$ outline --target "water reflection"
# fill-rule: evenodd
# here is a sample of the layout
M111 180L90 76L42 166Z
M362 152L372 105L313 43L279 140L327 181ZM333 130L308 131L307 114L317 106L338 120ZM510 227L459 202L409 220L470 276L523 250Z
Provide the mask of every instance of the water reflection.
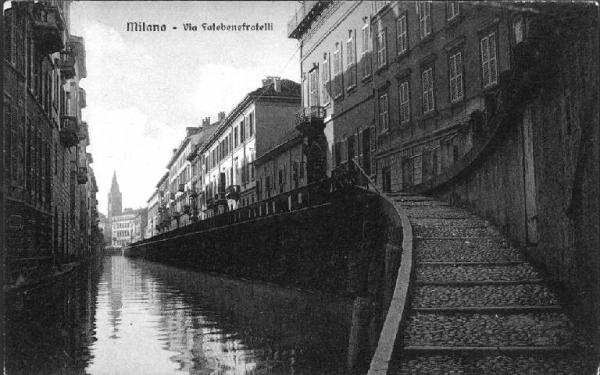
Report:
M19 349L11 353L9 373L168 374L173 373L198 374L341 374L344 364L350 313L350 301L317 294L306 294L266 285L231 280L118 256L104 257L102 267L89 269L70 280L34 298L21 298L21 308L15 302L9 325L13 341ZM66 300L70 310L65 312L55 306ZM49 298L36 309L37 301ZM48 358L53 358L52 366L47 365ZM50 315L47 310L60 310Z

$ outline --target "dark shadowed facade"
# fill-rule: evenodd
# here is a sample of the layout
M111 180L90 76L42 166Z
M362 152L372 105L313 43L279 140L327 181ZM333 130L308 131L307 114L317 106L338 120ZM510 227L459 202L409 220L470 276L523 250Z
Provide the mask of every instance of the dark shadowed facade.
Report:
M89 145L88 124L82 121L81 111L86 105L86 93L79 85L79 80L86 77L85 48L83 38L69 34L69 1L50 1L46 2L14 2L4 12L6 46L3 58L3 71L5 82L3 97L4 115L3 123L9 130L7 140L8 180L1 183L8 183L7 224L8 266L11 270L10 279L40 264L50 264L74 259L89 253L94 245L92 239L97 233L97 188L91 167L92 158L85 148Z

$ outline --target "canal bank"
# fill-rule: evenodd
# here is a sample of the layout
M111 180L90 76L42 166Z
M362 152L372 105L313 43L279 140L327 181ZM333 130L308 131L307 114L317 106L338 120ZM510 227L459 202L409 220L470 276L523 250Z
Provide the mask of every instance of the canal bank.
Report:
M344 363L353 301L330 295L194 272L137 259L130 259L120 256L106 256L94 266L78 268L72 276L24 294L8 297L7 312L8 333L7 374L51 374L74 373L103 374L107 373L124 374L216 373L227 372L254 374L345 374Z
M273 198L273 202L258 203L258 216L253 216L253 211L238 210L217 216L210 222L200 222L133 244L127 252L128 256L149 260L190 270L216 273L228 277L270 283L285 287L295 287L349 298L352 302L350 332L346 346L346 373L365 373L377 350L379 360L389 361L398 328L397 324L384 328L390 303L394 299L394 308L390 315L397 315L406 302L406 291L398 298L398 271L404 246L403 239L409 240L405 227L394 204L382 196L356 186L351 186L340 177L324 182L332 184L329 188L322 188L318 203L295 209L288 204L277 204L296 200L295 191ZM381 357L381 342L385 342L385 359ZM403 279L409 279L410 268ZM385 335L380 337L383 328Z

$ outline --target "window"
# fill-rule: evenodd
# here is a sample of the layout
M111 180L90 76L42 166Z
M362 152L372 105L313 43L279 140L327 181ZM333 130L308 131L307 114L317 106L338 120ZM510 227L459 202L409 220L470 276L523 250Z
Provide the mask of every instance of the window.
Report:
M238 126L234 127L234 147L237 147L238 145L238 127L236 127Z
M346 44L346 50L347 56L346 54L347 62L346 60L348 83L348 88L352 88L352 87L356 86L357 82L356 73L356 49L354 35L353 30L349 30L349 38Z
M430 67L423 71L422 74L423 104L423 114L431 112L434 108L434 95L433 68Z
M242 120L239 125L240 131L240 143L244 142L245 138L245 122Z
M386 29L382 29L378 34L377 37L377 65L379 69L387 64L386 35Z
M334 153L335 165L338 166L340 165L341 161L341 144L340 142L336 142L334 145Z
M420 39L423 39L431 34L432 30L431 17L431 2L417 2L417 12L419 19L419 31Z
M367 16L365 17L366 21L361 31L362 38L361 51L361 61L362 65L361 74L363 78L370 76L371 72L371 63L370 40L370 27Z
M450 21L456 18L460 13L460 6L459 2L448 2L447 5L447 20Z
M404 81L400 83L399 89L400 109L400 122L403 123L408 122L410 118L410 102L409 83L408 81Z
M524 26L523 17L519 15L513 20L513 26L514 44L518 44L524 40Z
M347 138L347 157L349 161L354 159L356 155L355 148L355 137L356 136L352 135Z
M463 85L462 62L462 56L460 51L450 56L449 61L449 72L450 94L450 98L451 102L457 102L463 98Z
M402 15L401 17L397 19L397 49L399 55L405 53L408 49L407 26L407 20L406 15Z
M413 181L414 185L419 185L422 181L422 155L418 155L414 157L413 162Z
M341 51L341 47L338 42L336 45L336 50L334 53L334 98L337 98L342 95L343 88L342 71L342 62Z
M379 122L381 131L384 132L388 130L389 129L388 106L388 97L387 93L386 93L379 96Z
M14 66L16 58L16 41L15 34L16 30L15 19L16 14L13 14L13 9L9 8L4 12L5 22L5 59Z
M329 62L328 53L324 53L324 59L321 65L321 81L322 79L321 86L321 96L323 103L323 105L327 105L330 101L329 89L330 81L329 73L330 71L330 66Z
M309 76L309 91L310 89L309 104L311 106L319 106L319 97L318 93L319 89L319 76L318 65L312 70L310 71Z
M496 37L495 32L491 32L491 33L481 39L481 48L482 70L482 78L483 88L488 87L493 85L497 83L497 62L496 41Z
M249 135L251 138L254 134L255 130L254 117L254 112L250 113L248 118L249 120Z

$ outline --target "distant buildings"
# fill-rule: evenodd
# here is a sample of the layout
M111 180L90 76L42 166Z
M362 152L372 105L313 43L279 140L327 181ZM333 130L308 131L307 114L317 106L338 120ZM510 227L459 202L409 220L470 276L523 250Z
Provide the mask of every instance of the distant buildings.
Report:
M7 191L7 238L9 281L26 271L28 261L56 263L79 259L96 250L98 244L96 184L91 166L92 158L85 148L89 145L88 125L82 120L81 111L86 105L86 93L79 85L79 81L86 77L85 48L83 38L69 34L70 1L23 2L11 2L9 9L4 10L5 42L3 61L4 89L3 101L4 111L3 125L7 130L6 147L8 161L6 185Z
M217 214L256 203L263 197L272 196L295 187L306 185L305 164L300 146L301 136L295 129L295 115L300 105L300 85L292 81L282 80L278 77L267 77L259 88L247 94L241 102L226 116L224 112L220 112L217 122L211 123L209 118L204 119L200 127L186 127L186 134L179 147L173 150L173 155L167 165L168 170L158 183L155 190L148 200L148 223L153 227L146 230L153 235L211 217ZM264 156L261 160L259 171L256 166L258 156ZM282 181L281 186L275 183L276 177Z
M108 214L105 225L107 242L108 246L115 248L121 248L145 238L148 215L148 208L134 210L130 208L122 209L122 194L120 191L116 175L114 171L110 190L108 194L108 205L107 210Z

